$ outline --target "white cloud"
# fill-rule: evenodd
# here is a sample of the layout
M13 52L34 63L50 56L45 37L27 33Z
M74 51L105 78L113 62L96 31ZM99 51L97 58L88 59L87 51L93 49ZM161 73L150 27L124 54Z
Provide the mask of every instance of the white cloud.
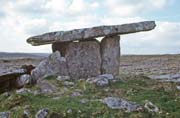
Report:
M34 35L44 33L49 31L49 29L50 23L49 25L46 19L33 19L24 23L24 31L26 31L26 33L30 35Z
M144 13L149 13L152 9L153 11L165 9L172 0L133 0L105 0L101 1L89 0L88 1L84 0L31 0L0 0L0 6L2 10L0 12L0 24L1 28L0 30L1 34L0 41L3 43L0 43L0 51L37 52L51 52L50 45L46 46L34 47L26 43L26 39L30 36L39 34L50 31L68 30L77 28L90 27L98 25L110 25L126 23L133 22L137 22L147 20L139 16L139 14ZM123 35L121 40L122 48L122 52L125 53L141 54L144 53L170 53L174 52L178 53L180 50L178 47L180 44L179 38L180 36L180 23L162 22L157 22L158 25L156 29L150 32L133 34L127 35Z
M135 16L145 12L151 11L159 9L162 9L166 7L172 0L155 0L157 1L151 0L133 0L135 1L129 0L107 0L104 2L104 6L109 10L107 10L109 13L110 14L116 15L124 17Z
M180 53L180 47L179 49L180 41L179 39L180 35L180 23L162 22L157 22L157 27L152 31L143 33L139 33L130 35L126 35L122 36L122 50L125 55L126 53L133 54L150 54L157 53L157 52L162 54L173 53Z

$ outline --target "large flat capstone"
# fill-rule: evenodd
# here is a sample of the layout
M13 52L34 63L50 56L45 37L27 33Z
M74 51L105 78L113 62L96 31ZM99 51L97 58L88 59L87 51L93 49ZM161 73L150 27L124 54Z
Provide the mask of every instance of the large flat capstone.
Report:
M46 33L41 35L31 37L27 39L27 42L35 46L41 45L50 44L57 42L63 42L79 40L84 40L91 39L99 37L117 35L119 35L133 33L144 31L149 31L155 28L156 25L154 21L147 21L143 22L133 23L120 25L102 26L94 27L90 28L76 29L68 31L62 31Z

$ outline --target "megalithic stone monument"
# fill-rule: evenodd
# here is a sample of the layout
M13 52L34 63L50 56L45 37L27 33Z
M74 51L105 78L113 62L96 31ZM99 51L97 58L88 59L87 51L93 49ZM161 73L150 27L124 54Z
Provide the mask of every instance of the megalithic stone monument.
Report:
M53 52L59 51L60 53L61 54L55 53L53 53L53 55L57 54L62 56L62 57L66 60L62 62L67 64L67 68L64 69L69 72L64 72L61 68L58 73L62 75L68 75L75 79L82 78L84 78L96 76L100 74L113 74L114 76L118 75L119 71L120 53L120 42L119 44L120 36L118 35L122 35L126 34L139 32L144 31L148 31L153 30L156 26L155 22L153 21L147 21L143 22L134 23L119 25L103 26L99 26L90 28L76 29L68 31L62 31L46 33L41 35L31 37L27 39L27 42L34 46L50 44L52 44L52 48ZM42 73L41 68L43 69L43 65L39 65L38 67L41 72L41 74L37 74L38 68L33 70L31 75L46 75L47 71L42 71L45 73ZM104 37L101 42L99 42L94 38L99 38L97 37ZM49 75L52 70L52 75L53 73L54 75L52 65L50 65L51 69L51 71L48 71L48 76ZM34 76L35 79L41 78L38 76ZM57 67L53 67L57 69L54 71L58 71ZM62 66L60 65L53 65L56 66ZM48 65L45 65L47 69ZM52 62L52 60L48 61Z

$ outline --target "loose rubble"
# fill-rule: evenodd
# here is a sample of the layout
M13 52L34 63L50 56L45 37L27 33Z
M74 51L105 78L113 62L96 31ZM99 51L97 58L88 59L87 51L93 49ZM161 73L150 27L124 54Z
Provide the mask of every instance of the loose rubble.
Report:
M10 118L10 112L0 112L0 118Z
M126 112L141 111L143 110L142 106L139 105L135 103L126 101L126 100L120 98L114 97L109 97L105 98L101 101L106 104L108 104L106 105L112 109L121 109L126 111Z

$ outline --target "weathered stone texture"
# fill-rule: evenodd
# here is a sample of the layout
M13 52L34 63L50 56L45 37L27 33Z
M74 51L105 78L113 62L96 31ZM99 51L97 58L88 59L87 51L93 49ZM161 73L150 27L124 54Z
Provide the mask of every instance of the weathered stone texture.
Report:
M63 56L62 58L59 51L56 51L56 52L52 54L46 59L41 62L40 63L31 73L31 74L33 78L33 79L37 80L38 79L43 78L50 75L68 75L67 65L66 60Z
M72 78L72 79L85 78L99 75L101 72L100 73L101 67L101 62L100 49L100 45L98 41L84 41L82 42L73 42L68 45L67 49L67 53L65 55L66 60L67 58L67 62L69 73Z
M102 39L101 44L101 55L102 61L101 70L102 74L109 74L118 75L119 73L120 57L120 41L119 43L120 37L118 36L113 36L109 37L106 37Z
M66 42L80 40L84 40L91 39L104 36L119 35L131 33L134 33L144 31L148 31L154 29L156 25L154 21L147 21L143 22L134 23L119 25L103 26L99 26L90 28L76 29L68 31L62 31L46 33L41 35L31 37L27 39L27 42L35 46L38 45L42 45L49 44L57 42Z

